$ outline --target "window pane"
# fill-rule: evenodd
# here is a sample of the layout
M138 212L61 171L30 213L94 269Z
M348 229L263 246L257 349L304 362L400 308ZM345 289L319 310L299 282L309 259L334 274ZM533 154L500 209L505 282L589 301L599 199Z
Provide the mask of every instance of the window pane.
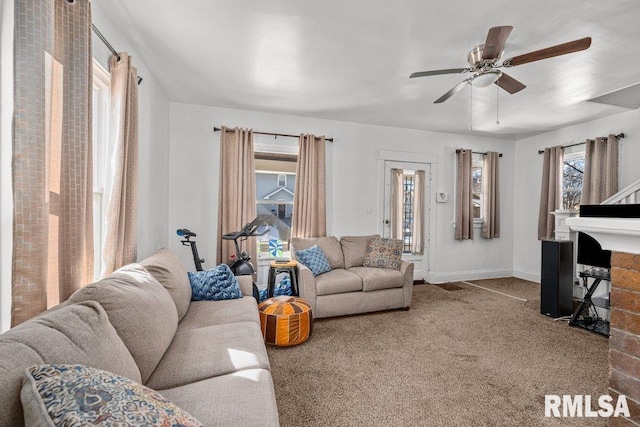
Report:
M415 177L413 174L409 175L405 174L403 177L403 226L402 230L403 250L404 253L412 253L413 237L412 233L413 229L413 223L414 217L413 213L414 203L414 195Z
M481 193L482 191L482 167L473 167L472 170L472 182L473 192L476 193Z
M270 158L267 153L260 153L255 156L260 158L256 163L256 209L258 215L273 215L273 225L269 227L264 235L257 238L259 257L271 257L281 256L289 250L290 231L293 212L293 195L295 187L295 173L290 172L295 170L297 157L293 156L283 157L276 160ZM269 240L281 240L281 252L277 250L277 245L269 246Z
M477 219L482 218L482 195L480 194L475 194L475 192L472 196L472 200L473 208L474 219Z
M584 171L584 158L576 158L578 159L565 160L563 163L563 209L578 210L581 200Z

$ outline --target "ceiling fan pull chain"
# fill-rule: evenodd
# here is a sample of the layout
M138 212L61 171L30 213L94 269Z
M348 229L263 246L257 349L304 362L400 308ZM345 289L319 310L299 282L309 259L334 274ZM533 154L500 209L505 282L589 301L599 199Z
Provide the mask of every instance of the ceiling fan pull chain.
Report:
M473 118L472 116L473 96L473 86L474 85L470 84L470 98L469 117L469 129L472 130L473 130L472 119Z
M496 125L500 125L499 118L499 93L500 89L499 86L496 85L496 92L497 96L496 101Z

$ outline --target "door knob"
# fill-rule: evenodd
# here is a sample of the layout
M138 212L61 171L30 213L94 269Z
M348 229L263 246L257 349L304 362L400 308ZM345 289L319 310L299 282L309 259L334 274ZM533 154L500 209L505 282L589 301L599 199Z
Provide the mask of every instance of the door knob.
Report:
M387 220L384 220L384 223L388 225L390 224L390 222L387 218Z

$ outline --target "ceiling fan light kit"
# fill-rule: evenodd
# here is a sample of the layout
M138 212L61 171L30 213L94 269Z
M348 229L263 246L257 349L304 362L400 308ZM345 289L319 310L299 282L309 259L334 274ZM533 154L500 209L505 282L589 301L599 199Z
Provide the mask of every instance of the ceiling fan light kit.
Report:
M502 77L502 72L498 70L492 70L479 74L472 79L469 83L475 87L479 87L482 88L487 87L495 82Z
M433 103L442 103L461 90L467 83L476 87L485 87L494 84L512 95L524 89L526 85L497 69L499 68L516 66L528 63L584 50L590 48L591 38L587 37L506 59L499 65L499 60L503 53L505 44L513 28L512 26L491 27L488 33L485 43L477 46L468 53L467 60L470 66L469 68L457 68L416 72L410 75L410 78L422 77L446 74L461 74L470 72L475 74L455 86Z

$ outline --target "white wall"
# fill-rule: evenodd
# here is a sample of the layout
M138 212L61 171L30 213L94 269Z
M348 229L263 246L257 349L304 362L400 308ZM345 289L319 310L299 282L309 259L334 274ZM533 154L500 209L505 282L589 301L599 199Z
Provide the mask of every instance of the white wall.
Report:
M537 223L542 173L542 155L538 155L538 150L557 145L566 145L582 142L590 138L623 132L628 136L620 141L620 178L619 187L622 188L640 179L640 168L637 163L640 158L640 110L632 110L613 116L569 127L517 141L515 157L515 185L514 218L515 224L514 235L514 259L513 268L515 276L540 282L540 269L541 247L537 237Z
M173 233L178 228L186 227L198 233L198 246L209 267L215 264L219 159L219 134L213 132L214 125L249 127L260 131L296 134L306 132L334 137L336 142L327 145L327 199L328 233L338 236L350 234L367 234L380 232L382 218L378 213L380 205L378 151L382 149L434 155L438 160L437 172L432 179L433 191L444 191L450 194L450 201L445 204L433 204L431 213L434 229L435 262L431 267L430 281L439 282L484 277L509 276L512 270L512 254L513 171L515 147L512 141L384 127L275 114L175 103L171 103L170 126L169 232ZM504 153L501 163L502 237L494 240L481 239L479 228L474 241L455 241L453 235L454 154L456 148L471 148L477 151L493 150ZM182 247L177 236L169 240L169 247L179 255L188 269L193 269L193 261L187 247ZM364 214L364 207L371 207L374 214Z
M12 128L13 106L13 34L14 4L13 0L3 0L0 4L0 333L10 328L11 316L11 283L12 249L12 215L13 211L12 196Z
M151 70L145 65L144 60L124 37L119 29L106 14L100 2L92 2L93 22L116 50L128 52L133 58L133 63L138 70L138 75L144 78L139 88L139 178L138 227L137 231L138 247L138 258L141 259L151 254L161 247L168 245L168 215L169 119L169 102L167 96L154 77ZM93 41L93 55L107 70L111 53L95 35Z

